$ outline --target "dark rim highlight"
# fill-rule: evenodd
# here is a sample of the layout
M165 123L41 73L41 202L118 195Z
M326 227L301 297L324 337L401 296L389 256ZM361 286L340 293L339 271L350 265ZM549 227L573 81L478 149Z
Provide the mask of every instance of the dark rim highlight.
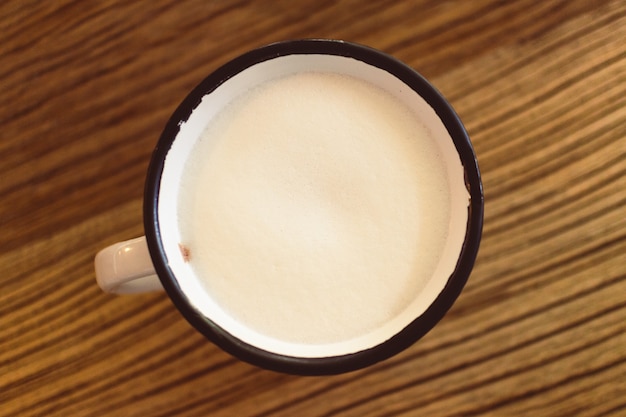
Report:
M426 334L447 312L461 292L473 267L478 250L482 231L483 215L483 192L477 161L468 134L452 107L434 87L418 73L400 61L375 49L343 41L315 39L286 41L272 44L251 51L227 63L212 73L193 89L177 108L167 123L153 153L147 176L144 198L144 225L149 250L157 273L166 291L183 316L199 331L219 347L242 360L267 369L293 374L308 375L323 375L343 373L368 366L388 358L404 350ZM258 63L278 57L293 54L321 54L351 57L382 69L394 75L426 100L441 119L453 140L464 168L467 187L471 197L466 235L456 267L444 288L425 312L392 338L375 347L351 354L322 358L304 358L281 355L254 347L234 337L194 309L178 285L168 263L161 239L158 216L159 189L165 158L179 130L179 122L187 119L200 102L203 96L211 92L224 82L243 70Z

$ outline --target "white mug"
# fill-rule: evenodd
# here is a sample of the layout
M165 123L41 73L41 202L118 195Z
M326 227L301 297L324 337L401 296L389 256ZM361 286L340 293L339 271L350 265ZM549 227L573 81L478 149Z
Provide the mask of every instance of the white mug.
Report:
M272 44L249 52L222 66L200 83L183 101L170 118L154 151L146 181L144 208L145 236L110 246L97 254L95 262L97 282L105 292L121 294L164 289L185 318L211 341L240 359L264 368L295 374L313 375L342 373L365 367L390 357L407 348L434 327L458 297L473 267L481 238L483 214L483 192L477 161L467 132L451 106L431 84L411 68L392 57L369 47L337 40L296 40ZM295 310L309 302L304 284L291 295L287 289L248 298L256 303L245 315L259 321L272 314L271 307L281 305L285 326L294 325L294 340L282 340L274 335L265 334L224 308L212 293L212 284L205 285L194 266L196 250L181 243L181 219L187 212L181 206L183 189L187 188L185 170L207 128L238 97L274 80L289 78L304 73L331 74L356 80L354 85L367 84L400 102L423 124L441 157L447 197L445 232L430 274L415 294L407 294L408 300L401 310L369 330L341 339L341 335L350 331L341 328L342 323L357 322L371 312L373 318L380 307L372 295L363 298L368 304L351 318L348 303L332 313L325 311L303 313L302 329L288 321L290 308ZM236 240L228 235L229 246L254 249L239 255L243 266L253 268L272 254L255 254L253 242ZM238 284L243 291L262 292L264 275L254 278L246 268L246 276L251 285ZM318 327L328 340L306 341L310 320ZM287 219L276 227L298 227L298 220ZM351 298L359 298L360 285L353 285L348 291ZM348 298L328 290L335 305ZM363 147L356 145L348 154L358 159ZM342 177L329 186L335 187L348 180ZM341 291L341 277L331 277ZM305 81L293 83L295 94ZM311 289L311 298L324 298L324 291L314 295ZM328 94L328 106L334 105L333 94ZM319 245L328 243L327 234L321 238ZM332 85L348 89L349 82ZM383 249L393 247L393 243L381 243ZM265 215L271 217L274 212L267 208ZM422 222L419 227L427 230L429 225ZM371 287L384 289L392 285L384 285ZM298 301L279 299L301 297ZM319 271L303 271L312 276ZM245 232L243 237L258 236ZM272 328L280 332L280 323ZM218 238L212 245L221 246ZM379 117L374 111L370 119ZM292 102L301 105L304 99ZM247 191L235 190L244 196ZM383 206L394 206L390 201Z

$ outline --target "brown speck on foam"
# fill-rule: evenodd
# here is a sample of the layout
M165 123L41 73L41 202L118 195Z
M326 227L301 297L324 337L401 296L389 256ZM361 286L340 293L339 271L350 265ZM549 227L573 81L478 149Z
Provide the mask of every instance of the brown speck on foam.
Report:
M191 257L190 249L186 246L181 243L178 244L182 256L184 261L185 262L189 262Z

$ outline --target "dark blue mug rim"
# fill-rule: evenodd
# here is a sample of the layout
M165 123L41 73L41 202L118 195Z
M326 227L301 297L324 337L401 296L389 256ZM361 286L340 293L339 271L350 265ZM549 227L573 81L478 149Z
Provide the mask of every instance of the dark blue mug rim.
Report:
M208 76L193 89L175 110L166 125L153 152L147 175L144 197L144 226L149 252L158 276L165 290L183 316L202 334L222 349L241 360L266 369L298 375L327 375L348 372L369 366L393 356L409 347L434 327L451 307L463 289L474 265L481 239L484 207L482 184L476 156L466 130L453 108L438 91L426 79L413 69L390 55L366 46L350 42L326 39L303 39L279 42L264 46L246 53L223 65ZM393 337L377 346L359 352L333 357L309 358L286 356L261 349L244 342L230 334L194 308L178 285L173 272L168 265L167 257L161 239L158 214L159 189L165 158L178 133L181 122L186 121L205 95L211 92L227 80L252 65L281 56L294 54L323 54L350 57L382 69L394 75L426 100L441 119L449 133L459 154L465 173L465 180L470 196L469 214L465 238L457 264L446 285L426 311Z

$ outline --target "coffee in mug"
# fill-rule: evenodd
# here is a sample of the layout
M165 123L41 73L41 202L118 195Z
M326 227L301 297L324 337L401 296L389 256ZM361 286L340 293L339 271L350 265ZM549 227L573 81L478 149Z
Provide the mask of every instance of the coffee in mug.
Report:
M103 289L114 292L134 292L158 287L160 282L184 316L203 334L227 351L248 362L274 370L300 374L328 374L350 371L378 362L408 347L437 323L458 296L472 268L481 235L483 203L479 172L469 138L452 108L430 84L409 67L376 50L342 41L306 40L273 44L242 55L211 74L186 98L169 121L153 155L146 186L145 217L146 237L108 247L96 259L97 278Z

